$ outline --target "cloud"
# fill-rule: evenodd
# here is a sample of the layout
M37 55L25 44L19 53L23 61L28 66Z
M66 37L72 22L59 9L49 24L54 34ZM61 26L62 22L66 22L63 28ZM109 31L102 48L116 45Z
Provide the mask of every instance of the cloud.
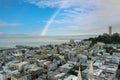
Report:
M67 0L68 1L67 4L64 5L64 7L62 7L64 11L62 14L63 17L66 17L63 19L68 19L66 18L71 19L69 18L75 19L78 23L78 20L83 20L81 19L86 20L87 19L89 23L89 20L94 21L92 22L101 21L105 22L103 21L108 20L110 20L107 18L111 18L109 19L114 18L112 19L116 18L117 15L117 18L120 14L120 0L113 0L115 1L111 0L74 0L76 1L71 0ZM55 8L60 6L60 5L66 1L66 0L27 0L28 2L33 4L41 8L44 7L51 7L51 8L55 7ZM81 18L81 16L84 16L81 14L87 14L83 19L83 17ZM91 20L92 19L94 20Z
M37 6L41 8L49 7L53 8L56 7L54 8L62 6L64 7L61 8L68 8L74 6L83 6L84 8L85 4L88 6L87 4L92 4L92 2L96 1L94 0L74 0L76 1L73 0L25 0L25 2L28 2ZM61 5L66 2L66 1L68 2L64 5L65 6Z
M4 22L0 22L0 27L14 27L22 25L23 24L17 23L12 23Z
M108 20L108 18L114 18L115 16L115 19L117 15L117 18L120 14L120 0L26 0L26 2L28 2L37 6L41 8L46 7L56 8L62 6L60 5L64 6L62 7L64 12L61 14L65 14L62 16L65 17L67 16L69 20L69 16L73 16L73 19L79 19L77 20L82 19L79 17L84 16L80 14L84 14L88 13L85 18L93 18L93 22L95 20L99 21L97 20L101 21L105 19L106 20ZM67 1L68 2L64 5L61 5L65 2ZM88 20L89 22L89 19Z
M83 30L85 29L79 26L65 26L67 27L62 27L58 28L58 30L67 31L78 31Z
M55 32L56 32L56 34L57 36L57 33L64 34L62 33L66 33L66 35L83 35L96 34L94 35L99 34L108 33L108 30L109 26L92 26L88 27L74 26L65 26L63 27L56 27L48 30L48 33ZM120 28L117 24L116 26L112 27L112 32L114 33L119 32Z
M4 34L2 33L4 32L0 32L0 35Z
M107 32L108 30L107 31L108 26L113 26L113 30L117 32L120 32L120 14L120 0L67 0L67 2L65 5L62 5L66 0L28 0L26 1L37 6L40 8L44 8L48 7L53 8L60 8L58 7L63 6L61 11L57 17L53 20L52 24L61 25L65 25L68 27L63 26L62 28L58 28L64 31L70 31L75 33L75 31L79 31L79 33L85 33L83 32L90 33L98 33L98 34ZM117 24L117 28L116 26ZM56 27L55 29L57 29ZM71 26L72 25L74 26Z
M25 0L25 2L28 2L42 8L47 7L53 7L51 8L55 7L59 7L64 0Z

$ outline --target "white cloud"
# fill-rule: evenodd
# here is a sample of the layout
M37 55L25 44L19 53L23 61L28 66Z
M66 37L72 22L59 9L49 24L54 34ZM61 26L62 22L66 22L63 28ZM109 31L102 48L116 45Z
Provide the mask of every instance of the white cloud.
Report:
M4 34L2 33L4 32L0 32L0 35Z
M0 22L0 27L14 27L22 25L23 24L17 23L12 23L4 22Z
M85 35L94 34L99 34L108 33L108 30L109 26L92 26L88 27L74 26L66 26L62 27L58 27L54 28L48 30L48 32L53 32L57 31L56 34L60 32L62 33L66 33L66 35L74 35L72 34L76 35L80 35L87 34ZM120 27L116 25L117 26L112 27L113 29L112 28L113 32L114 33L119 32L120 28Z
M69 26L65 27L62 27L57 29L64 31L78 31L83 30L85 29L79 26Z
M56 7L60 7L60 6L64 0L25 0L25 2L28 2L37 6L40 7L44 8L45 7L53 7L51 8Z
M76 16L73 16L75 20L77 18L75 17L81 16L81 12L83 12L88 11L88 12L93 10L94 12L95 13L89 14L88 13L88 17L90 16L95 18L97 19L99 18L102 20L106 18L112 17L120 15L120 0L27 0L27 2L28 2L42 8L43 7L51 7L51 8L55 7L59 7L62 6L60 5L65 6L61 8L65 8L64 10L64 14L67 14L63 16L71 15L72 14ZM68 2L64 5L62 5L64 2ZM94 11L94 9L95 9L97 10ZM101 19L101 17L102 17L104 18Z
M73 30L73 31L77 30L82 31L82 30L89 33L103 33L107 31L108 26L110 26L110 25L114 27L114 32L115 31L120 32L120 27L116 27L115 28L116 24L119 24L119 25L116 26L118 26L120 25L119 23L120 19L120 0L27 0L28 2L37 6L41 8L49 7L52 8L60 8L58 7L63 6L62 8L62 12L58 14L60 15L56 17L63 17L59 19L59 18L53 21L53 25L54 24L62 25L65 24L69 26L66 28L61 28L64 30ZM66 1L68 2L64 5L61 5ZM73 26L71 28L71 25L75 25Z

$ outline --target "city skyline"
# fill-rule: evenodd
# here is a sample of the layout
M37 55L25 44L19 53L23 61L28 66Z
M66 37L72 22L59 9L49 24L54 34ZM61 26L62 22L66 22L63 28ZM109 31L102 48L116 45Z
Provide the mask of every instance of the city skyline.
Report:
M120 20L120 1L118 0L75 0L76 1L70 0L0 0L0 34L19 34L38 35L44 36L49 35L76 35L95 34L101 34L107 32L108 27L111 26L113 27L113 31L116 32L120 32L119 22Z

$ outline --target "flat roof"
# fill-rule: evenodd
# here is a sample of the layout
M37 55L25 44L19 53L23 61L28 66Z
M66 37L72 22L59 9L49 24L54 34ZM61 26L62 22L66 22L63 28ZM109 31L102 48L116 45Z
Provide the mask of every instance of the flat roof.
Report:
M55 77L61 77L65 75L67 73L61 73L54 76Z

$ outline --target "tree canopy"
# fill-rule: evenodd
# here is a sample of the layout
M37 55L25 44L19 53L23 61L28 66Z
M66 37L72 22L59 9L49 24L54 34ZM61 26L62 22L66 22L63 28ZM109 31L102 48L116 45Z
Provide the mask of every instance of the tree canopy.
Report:
M93 38L85 39L85 41L92 41L92 45L96 44L98 42L102 42L106 44L120 44L120 34L116 33L114 33L114 34L110 36L111 35L106 34L100 35L97 37Z

